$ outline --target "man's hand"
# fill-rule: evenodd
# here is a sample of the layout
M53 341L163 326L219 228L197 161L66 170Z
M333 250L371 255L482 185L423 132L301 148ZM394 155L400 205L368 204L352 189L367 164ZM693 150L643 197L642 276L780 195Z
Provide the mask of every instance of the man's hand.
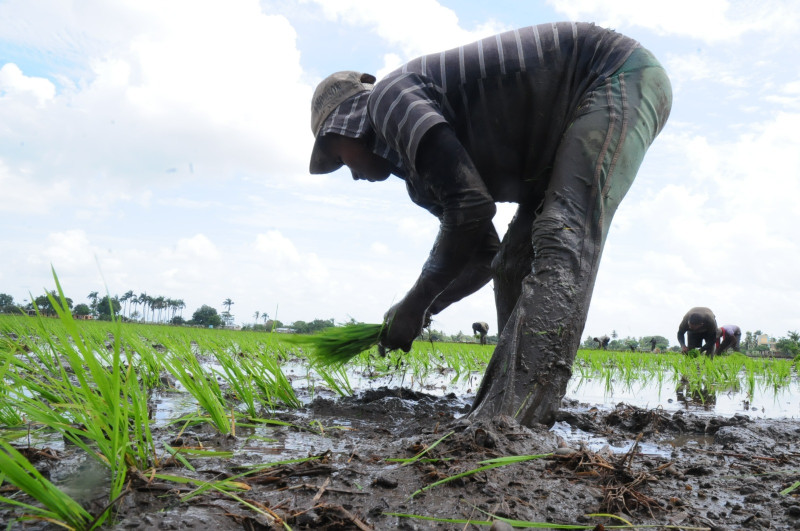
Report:
M685 353L689 352L687 351L689 350L687 346L683 346L681 350L681 352L685 354Z
M407 297L388 310L384 317L385 328L384 333L380 341L380 345L387 350L392 350L399 349L409 353L414 340L422 331L425 318L425 311L420 312L414 308L413 299L409 301Z

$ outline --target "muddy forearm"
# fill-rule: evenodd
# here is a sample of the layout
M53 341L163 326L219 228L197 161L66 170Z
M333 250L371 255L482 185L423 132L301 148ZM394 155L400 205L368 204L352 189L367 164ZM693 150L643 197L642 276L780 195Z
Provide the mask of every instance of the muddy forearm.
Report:
M486 264L487 257L483 254L487 247L498 246L499 242L491 221L496 211L494 203L468 154L449 127L441 126L433 129L423 139L417 160L417 171L421 186L430 191L441 209L439 233L429 256L416 283L406 297L413 306L424 306L423 311L443 295L442 304L453 302L484 285L488 280L491 257Z
M684 337L688 329L688 326L684 326L683 322L678 330L677 337L680 347L685 349L686 345Z
M487 231L479 247L469 262L458 277L449 284L430 306L428 310L431 315L436 315L452 304L470 295L485 286L492 279L492 270L491 265L499 247L499 238L492 224Z

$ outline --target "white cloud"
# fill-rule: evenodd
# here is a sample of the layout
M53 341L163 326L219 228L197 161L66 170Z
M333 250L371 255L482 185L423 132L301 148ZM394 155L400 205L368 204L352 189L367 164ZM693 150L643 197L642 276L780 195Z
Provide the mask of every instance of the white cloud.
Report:
M400 235L413 241L411 242L432 244L438 232L438 221L431 215L429 219L424 217L405 217L399 220L397 230Z
M55 92L55 87L48 79L33 77L26 77L15 63L7 63L0 68L0 103L7 105L33 104L36 108L40 108L47 102L53 99ZM32 98L32 102L26 102L25 98Z
M738 39L750 32L781 33L788 37L796 33L796 23L798 19L797 4L791 0L773 0L754 3L744 0L675 0L667 5L654 2L643 2L636 0L547 0L556 11L565 14L568 19L594 21L603 26L615 28L622 26L639 26L663 35L685 36L711 43Z
M378 255L387 256L390 254L390 248L385 244L381 242L375 242L370 246L371 252L372 252Z
M257 234L254 245L254 249L260 253L279 259L285 259L294 264L300 263L301 258L299 253L291 241L283 236L277 231L270 231L265 234Z
M215 245L203 234L198 234L190 238L180 239L173 250L164 250L165 257L172 260L176 259L190 261L198 260L209 261L214 261L219 260L221 256L219 251Z
M741 67L724 61L699 54L669 54L664 59L664 65L677 92L686 84L696 84L709 81L725 85L727 90L746 85L745 80L738 71Z
M491 35L508 28L503 26L494 20L489 20L471 30L462 27L456 14L452 9L442 6L437 0L407 0L403 2L376 2L372 0L314 0L329 18L338 23L369 28L389 45L400 49L402 56L394 53L385 55L385 66L378 71L379 78L403 63L418 56L452 48Z
M94 262L95 249L90 243L86 233L80 230L68 230L68 231L52 233L47 236L47 242L38 254L29 257L29 262L35 267L41 267L46 264L58 265L58 271L74 272L84 268L95 267Z
M266 233L257 235L253 247L264 259L263 268L268 271L284 271L287 276L303 282L309 282L315 285L324 283L329 277L327 268L314 253L301 254L292 242L278 231L273 230Z
M7 126L0 130L0 157L12 177L30 171L29 188L45 200L52 181L101 179L105 202L126 201L141 187L157 183L226 179L237 173L305 173L311 136L305 119L311 89L303 80L295 31L284 16L262 14L256 0L223 3L211 1L141 2L106 4L84 9L66 10L62 4L53 4L53 13L61 13L60 40L43 35L37 42L35 32L11 32L21 42L32 42L68 55L75 65L50 79L27 76L16 64L5 64L0 71L0 101L14 97L14 105L0 105L0 119ZM31 25L44 28L54 23L47 12L33 24L33 13L21 2L3 6L0 28L8 28L7 18L29 19ZM130 21L116 35L104 26L110 18Z

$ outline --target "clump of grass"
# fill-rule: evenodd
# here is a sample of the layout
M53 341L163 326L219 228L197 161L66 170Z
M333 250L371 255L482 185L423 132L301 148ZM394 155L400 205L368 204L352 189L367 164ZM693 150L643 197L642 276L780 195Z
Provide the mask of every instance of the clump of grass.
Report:
M357 323L336 327L332 327L312 335L296 335L286 339L292 343L309 349L308 356L312 364L320 366L339 366L343 365L362 352L370 349L378 344L384 328L384 324L373 324Z

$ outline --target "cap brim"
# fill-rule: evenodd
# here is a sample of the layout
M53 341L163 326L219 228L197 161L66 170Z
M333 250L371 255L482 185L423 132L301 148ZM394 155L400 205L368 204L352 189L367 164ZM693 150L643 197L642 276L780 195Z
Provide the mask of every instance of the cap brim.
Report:
M321 146L323 136L319 136L315 141L310 158L309 171L312 174L325 174L330 173L340 168L343 164L340 160L331 158L325 154Z

